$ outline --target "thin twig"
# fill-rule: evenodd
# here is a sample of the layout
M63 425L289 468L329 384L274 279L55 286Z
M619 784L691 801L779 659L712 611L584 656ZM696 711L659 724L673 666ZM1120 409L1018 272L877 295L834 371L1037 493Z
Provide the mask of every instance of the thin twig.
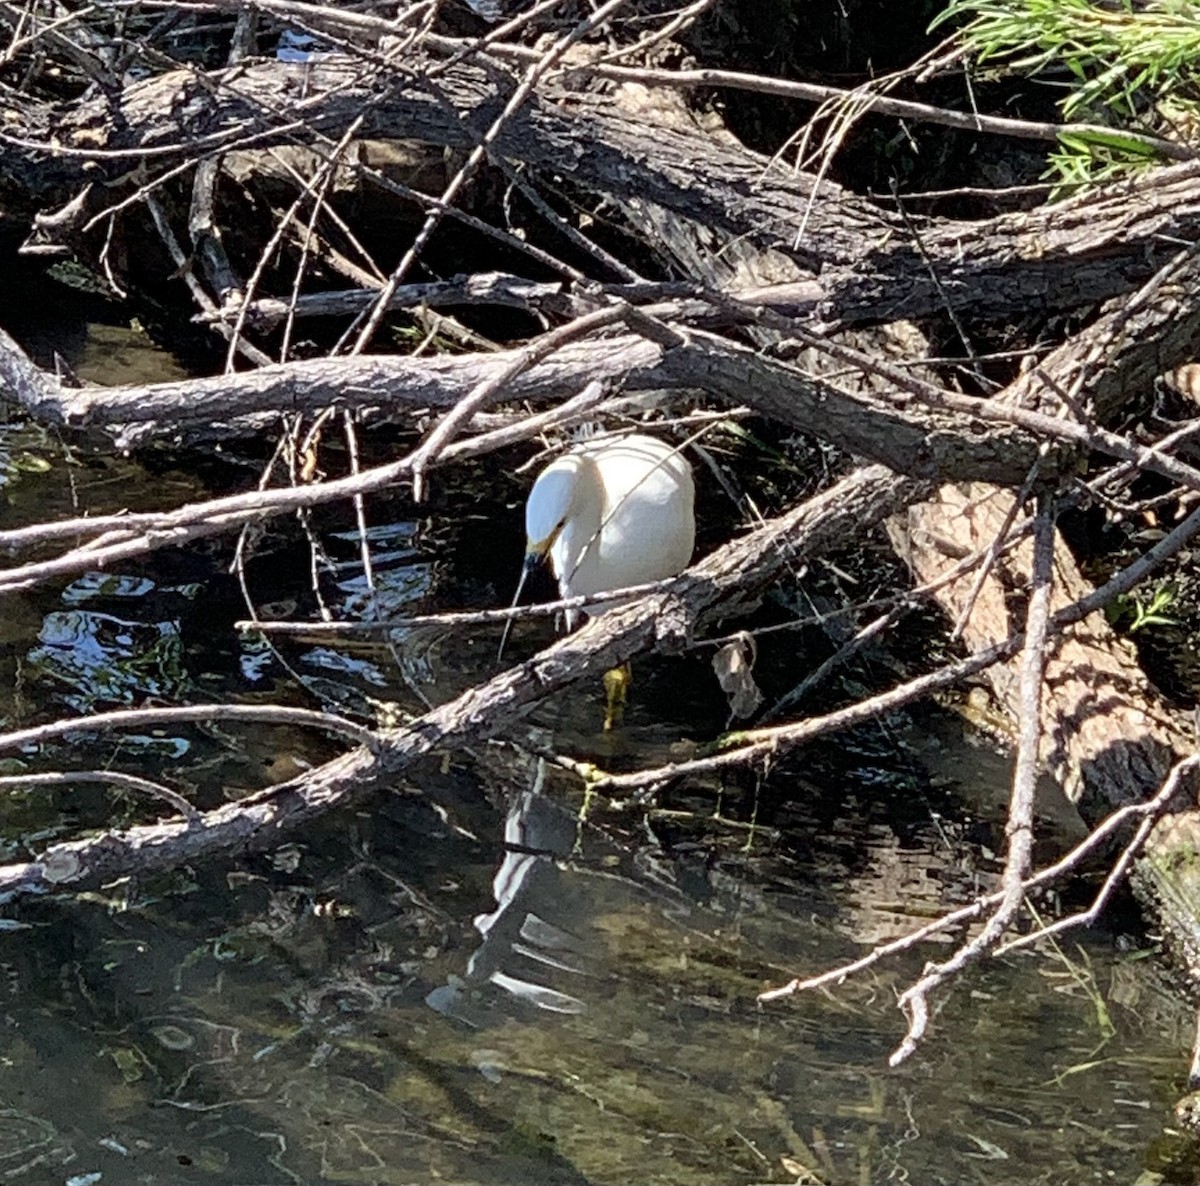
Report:
M786 984L759 994L757 1002L763 1004L802 992L837 984L893 955L899 954L950 928L975 920L1004 899L1003 890L979 898L964 906L953 910L911 932L876 947L861 957L804 980L794 979ZM1053 883L1078 868L1086 857L1104 845L1132 820L1157 819L1178 793L1181 778L1200 762L1200 756L1193 755L1176 763L1154 797L1142 803L1128 804L1109 814L1081 841L1058 861L1027 878L1021 888L1024 894ZM1036 940L1042 932L1033 932L1019 941Z
M621 305L613 305L583 316L555 330L540 336L521 348L503 369L479 384L448 412L410 458L414 502L422 501L425 469L438 457L464 424L479 410L494 400L498 392L524 371L535 365L569 342L577 340L597 330L625 320L626 312Z
M1054 143L1062 136L1113 138L1113 129L1085 122L1057 123L1016 119L962 111L865 92L862 88L850 89L739 72L711 69L673 70L616 66L600 63L572 63L567 70L615 80L682 89L718 87L817 103L853 101L862 111L978 132ZM1121 138L1138 147L1174 160L1194 160L1197 154L1193 148L1182 143L1147 134L1121 130ZM492 55L515 61L530 61L537 52L518 45L506 44L491 47ZM431 50L451 48L454 39L432 37L427 40Z
M896 605L861 629L849 641L802 679L800 683L775 702L760 718L763 723L777 720L805 699L812 690L822 685L832 673L847 662L872 640L888 629L909 612L916 600L910 597L900 599Z
M158 727L166 724L229 721L303 726L337 734L368 748L374 747L375 735L371 730L330 713L278 705L209 704L203 705L121 710L95 714L79 719L62 719L42 725L0 734L0 751L27 748L73 734L94 733L105 729L145 726Z
M928 965L920 979L901 994L898 1004L908 1017L908 1031L889 1059L889 1066L898 1065L912 1055L928 1029L929 998L933 991L995 947L1015 920L1021 907L1032 858L1034 803L1042 728L1041 702L1053 582L1055 518L1049 499L1045 498L1035 522L1031 584L1019 678L1020 712L1018 742L1006 831L1009 846L1002 876L1002 899L980 933L962 946L946 961Z
M1125 846L1087 909L1064 917L1046 926L1042 926L1009 940L997 949L995 954L999 956L1074 928L1092 926L1098 921L1111 896L1127 875L1131 866L1140 854L1146 839L1159 819L1171 808L1173 799L1177 796L1182 777L1200 765L1200 755L1194 754L1178 763L1158 793L1144 805L1145 811L1133 838Z
M1038 456L1016 497L1011 501L1001 525L990 544L982 564L980 565L949 636L949 642L954 643L960 640L985 583L1010 537L1010 530L1016 517L1029 498L1039 474L1045 455L1044 450Z
M188 800L175 791L154 781L121 772L104 770L52 772L0 776L0 789L27 786L62 786L83 783L104 783L126 790L160 799L172 806L193 826L202 822L202 814Z
M217 307L200 284L193 271L191 260L183 251L171 227L165 211L155 195L147 192L144 199L156 228L179 273L202 312L211 316ZM232 327L217 320L218 331L236 345L238 351L256 366L269 366L272 361L263 351L236 335Z

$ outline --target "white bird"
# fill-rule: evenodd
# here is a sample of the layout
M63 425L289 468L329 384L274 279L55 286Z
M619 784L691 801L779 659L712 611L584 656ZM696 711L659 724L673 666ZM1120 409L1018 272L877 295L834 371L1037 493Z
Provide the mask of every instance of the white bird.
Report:
M548 557L563 599L662 580L680 573L691 560L695 540L694 483L691 467L674 446L650 436L638 433L581 442L543 469L535 481L526 504L526 560L513 605L517 603L528 573ZM587 607L581 612L594 617L620 602L602 602ZM568 611L568 626L574 626L580 611ZM500 643L502 653L508 631Z

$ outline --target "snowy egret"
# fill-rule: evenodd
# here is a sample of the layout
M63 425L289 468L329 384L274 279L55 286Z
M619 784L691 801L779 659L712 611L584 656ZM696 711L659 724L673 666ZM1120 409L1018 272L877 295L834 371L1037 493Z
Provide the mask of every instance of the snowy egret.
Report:
M691 467L674 446L644 434L634 434L580 442L541 471L534 483L526 505L527 557L513 602L516 606L528 574L548 557L563 599L666 579L681 572L690 562L695 540L694 485ZM604 677L609 699L606 728L615 720L628 682L628 669L618 669ZM620 602L601 602L584 608L583 614L599 615ZM580 611L567 611L568 627L576 624ZM507 628L501 642L502 654L508 633Z

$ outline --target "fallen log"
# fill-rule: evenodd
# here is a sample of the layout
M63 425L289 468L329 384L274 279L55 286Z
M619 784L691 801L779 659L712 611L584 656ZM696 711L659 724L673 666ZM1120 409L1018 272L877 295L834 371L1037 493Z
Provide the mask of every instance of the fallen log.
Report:
M1135 288L1200 232L1200 166L1193 162L1159 170L1071 201L975 223L950 220L911 223L834 185L783 167L727 141L677 128L652 128L627 114L612 97L552 88L529 99L495 136L492 155L567 177L572 185L605 201L617 201L636 220L638 204L659 207L722 238L784 253L802 270L821 279L826 319L845 324L942 315L949 306L961 316L993 318L1082 307ZM336 60L297 66L271 61L211 72L179 71L131 84L119 94L55 112L0 93L0 168L10 200L16 191L43 202L66 201L83 186L103 180L107 194L145 168L166 168L239 147L335 139L354 123L365 137L399 137L455 149L474 147L515 86L509 68L493 60L444 66L433 81L414 71L435 64L416 49L407 73ZM95 212L85 201L73 215L76 228Z
M677 340L672 348L630 334L568 343L499 387L488 403L561 400L595 380L620 385L625 392L703 392L731 405L745 405L844 450L919 477L983 476L998 482L1019 483L1036 455L1039 442L1013 425L986 425L969 399L959 397L953 410L916 406L906 394L877 396L844 390L832 382L729 344L671 329ZM364 412L368 422L413 424L415 414L452 408L464 393L493 380L520 361L522 350L437 357L375 356L310 360L228 375L139 386L66 388L16 362L4 369L3 356L17 349L0 341L0 374L23 406L40 421L79 430L103 430L117 448L127 450L155 443L188 444L253 435L295 413L315 415L328 406Z

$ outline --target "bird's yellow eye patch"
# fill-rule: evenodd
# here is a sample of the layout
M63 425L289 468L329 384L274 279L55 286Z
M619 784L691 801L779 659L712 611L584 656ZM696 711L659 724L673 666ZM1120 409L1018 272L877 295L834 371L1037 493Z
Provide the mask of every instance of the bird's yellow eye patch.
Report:
M550 551L562 530L564 525L561 521L544 540L535 542L528 542L526 551L527 557L542 558Z

